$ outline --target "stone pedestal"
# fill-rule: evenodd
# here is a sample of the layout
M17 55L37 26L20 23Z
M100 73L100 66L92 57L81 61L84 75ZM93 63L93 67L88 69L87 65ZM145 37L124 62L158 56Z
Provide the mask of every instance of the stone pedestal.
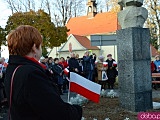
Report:
M153 108L152 101L152 94L151 77L150 60L151 62L150 53L150 34L149 29L134 27L136 28L128 28L120 30L117 31L117 40L118 60L118 75L119 83L120 97L119 95L120 104L122 107L128 110L137 112L141 111L145 111Z

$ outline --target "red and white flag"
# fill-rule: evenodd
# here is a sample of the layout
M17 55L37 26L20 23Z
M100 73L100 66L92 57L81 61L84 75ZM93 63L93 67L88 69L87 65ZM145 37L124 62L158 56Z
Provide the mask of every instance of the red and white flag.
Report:
M95 63L96 65L98 61L95 61Z
M100 98L101 85L100 85L89 80L75 73L71 72L70 73L70 90L71 92L75 92L89 99L89 100L93 100L91 101L98 103Z
M103 66L106 67L108 66L108 62L103 62Z
M115 66L117 66L117 62L115 61L113 61L113 66L117 67Z
M66 67L64 70L64 74L68 75L69 73L69 71Z

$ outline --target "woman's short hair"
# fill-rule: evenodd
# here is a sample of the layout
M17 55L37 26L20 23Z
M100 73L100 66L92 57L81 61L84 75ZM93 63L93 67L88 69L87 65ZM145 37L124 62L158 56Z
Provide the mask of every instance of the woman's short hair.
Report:
M11 55L19 55L24 56L31 52L32 50L33 45L35 44L37 49L38 47L39 49L39 47L42 43L42 37L38 30L35 28L31 26L27 25L22 25L16 28L16 29L11 31L8 35L7 38L9 53Z

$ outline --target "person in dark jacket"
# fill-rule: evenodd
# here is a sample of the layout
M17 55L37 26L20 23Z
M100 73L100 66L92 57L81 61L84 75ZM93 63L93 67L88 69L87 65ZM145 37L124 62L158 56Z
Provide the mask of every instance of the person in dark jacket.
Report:
M4 85L4 80L6 72L6 66L4 64L4 58L0 58L0 110L3 104L3 102L5 98Z
M46 67L46 71L48 75L52 80L52 81L56 83L57 82L55 78L54 80L54 76L52 68L53 68L53 58L51 57L49 57L47 62L47 66L49 67ZM42 64L44 64L46 66L43 62Z
M62 89L63 81L63 67L60 63L59 65L59 59L57 58L54 59L54 64L52 68L52 70L54 74L55 79L57 79L57 82L60 94L63 95Z
M93 79L93 72L95 68L95 63L96 57L95 57L91 54L90 56L89 51L86 51L84 56L83 57L83 70L85 77L86 78L92 81Z
M68 93L67 88L68 87L69 89L69 83L67 79L66 80L67 75L63 74L63 93ZM65 57L61 57L59 61L61 61L59 63L63 68L63 70L68 67L68 65L64 58Z
M6 72L5 83L5 87L7 98L9 101L9 109L12 120L81 120L82 114L82 108L77 105L72 105L64 102L61 98L58 90L56 85L50 79L46 73L43 65L38 62L42 54L41 43L42 45L42 39L41 35L36 28L26 25L22 25L17 28L8 35L7 39L10 57L9 55L9 63ZM10 81L13 80L13 82Z
M158 55L156 55L155 58L154 65L155 63L155 68L157 73L160 73L160 56Z
M71 53L71 57L68 62L69 67L69 71L72 72L74 72L79 73L80 69L79 71L79 64L77 60L76 58L75 60L75 53Z
M78 62L79 64L79 75L83 76L84 78L83 69L83 58L79 58L79 54L77 54L76 53L75 58Z
M118 72L116 68L117 66L116 61L113 59L111 54L109 54L108 53L106 62L108 62L107 76L108 78L107 83L108 81L108 89L114 89L114 84L116 80L116 78L118 74Z

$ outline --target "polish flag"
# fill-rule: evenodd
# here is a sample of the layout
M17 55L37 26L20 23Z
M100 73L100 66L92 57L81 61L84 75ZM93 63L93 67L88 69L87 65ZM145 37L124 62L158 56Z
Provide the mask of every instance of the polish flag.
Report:
M70 73L70 90L71 92L75 92L87 98L88 99L93 101L94 102L98 103L100 98L101 85L100 85L89 80L75 73L71 72Z
M115 66L117 66L117 62L115 61L113 61L113 66L117 67Z
M103 66L106 67L108 66L108 62L103 62Z
M97 61L95 61L95 64L97 64Z
M64 70L64 74L68 75L69 73L69 71L66 67Z

